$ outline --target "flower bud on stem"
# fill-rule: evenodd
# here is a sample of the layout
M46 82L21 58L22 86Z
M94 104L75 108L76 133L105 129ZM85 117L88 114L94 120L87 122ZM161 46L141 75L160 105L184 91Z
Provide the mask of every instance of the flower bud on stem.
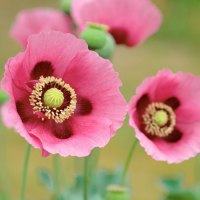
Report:
M89 49L97 52L100 56L104 58L109 59L112 57L115 47L115 41L110 33L108 33L108 28L107 26L90 23L88 23L88 28L87 28L82 32L80 37L84 40L85 40L88 45Z
M123 187L114 185L109 185L111 186L108 186L106 195L105 200L130 200L130 195L127 189Z
M72 0L61 0L61 7L64 12L69 15L71 14L71 6Z

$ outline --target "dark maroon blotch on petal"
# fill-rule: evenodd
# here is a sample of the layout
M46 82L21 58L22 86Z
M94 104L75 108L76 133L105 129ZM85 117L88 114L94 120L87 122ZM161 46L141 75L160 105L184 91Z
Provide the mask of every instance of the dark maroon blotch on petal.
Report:
M170 135L163 139L166 140L164 141L171 143L175 143L179 141L179 139L180 141L183 135L179 130L175 129Z
M121 28L113 28L109 31L110 33L114 38L117 44L126 44L127 42L127 37L128 35L126 30Z
M137 103L136 107L138 115L141 116L143 115L147 107L150 103L150 100L148 94L144 94L137 102Z
M59 109L63 109L70 105L71 97L71 95L69 91L65 90L61 88L59 88L57 88L61 90L62 89L62 91L64 95L64 101L62 105Z
M168 98L167 101L166 99L164 103L171 107L173 110L177 109L180 105L180 101L175 97L170 97L172 98Z
M93 109L92 103L86 98L78 98L77 107L75 113L78 115L87 115L91 114L91 113Z
M66 122L66 121L62 123L57 123L53 121L51 121L51 127L56 138L61 139L67 139L73 135L72 127L69 125L70 124Z
M48 61L40 61L42 62L38 62L34 67L31 73L31 79L36 80L38 80L41 76L45 77L52 76L54 71L52 64Z
M23 122L25 123L29 121L29 119L33 116L33 112L31 108L30 110L30 105L26 102L28 101L23 100L25 101L17 101L16 104L16 109L22 121Z
M142 131L149 140L153 141L159 137L157 137L156 136L146 133L146 132L143 127Z

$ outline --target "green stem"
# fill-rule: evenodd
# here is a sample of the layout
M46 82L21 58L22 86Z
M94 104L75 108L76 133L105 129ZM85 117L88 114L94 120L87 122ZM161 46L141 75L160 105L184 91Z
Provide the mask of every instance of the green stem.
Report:
M59 155L55 154L57 155L54 155L53 159L53 163L54 177L54 187L56 199L59 199Z
M97 148L95 149L94 149L90 156L90 164L88 172L88 176L91 177L92 177L92 176L95 172L95 171L97 168L98 162L100 151L101 150Z
M196 172L197 184L199 184L200 186L200 154L198 156L197 154L196 160L196 164L195 166L196 170L195 168Z
M22 175L22 179L21 192L21 196L20 200L24 200L25 198L25 193L26 187L27 177L28 167L30 155L31 150L31 146L32 145L28 144L26 150L23 169Z
M83 198L84 200L88 200L88 181L89 183L88 177L89 179L88 174L89 161L89 157L86 157L84 161L84 175L83 179L84 183L83 188Z
M10 186L9 188L8 183L7 170L6 166L7 162L6 161L6 140L3 128L2 126L4 125L0 124L0 132L2 133L0 137L0 160L3 162L0 162L0 184L2 187L3 191L2 196L3 194L3 199L7 200L10 199L9 194L10 194L9 190Z
M138 142L137 139L135 139L131 147L130 151L126 160L122 174L121 181L120 179L120 183L123 187L125 181L128 170L131 163L132 157L135 150Z

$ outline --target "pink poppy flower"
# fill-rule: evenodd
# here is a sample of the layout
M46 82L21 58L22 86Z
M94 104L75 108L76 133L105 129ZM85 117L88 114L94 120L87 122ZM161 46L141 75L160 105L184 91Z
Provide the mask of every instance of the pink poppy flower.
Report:
M88 22L96 23L106 25L109 27L109 31L113 36L118 44L124 44L130 46L134 46L139 44L158 30L160 26L161 22L161 15L158 9L148 0L87 0L73 0L72 7L72 14L75 21L82 31L86 26Z
M26 47L27 43L28 37L33 34L36 34L42 31L53 30L60 31L66 33L70 33L72 32L71 21L67 15L66 15L62 12L58 10L47 8L38 8L30 10L25 10L19 13L17 16L16 20L13 25L11 29L11 36L16 40L24 47Z
M115 133L118 128L120 128L125 117L127 109L127 105L124 98L119 91L121 83L116 72L115 72L111 62L100 57L94 52L88 50L86 43L72 35L54 31L44 32L37 35L30 36L27 47L24 53L20 53L16 57L9 59L2 83L2 89L10 95L10 102L3 107L3 120L8 126L16 129L20 135L36 148L41 148L43 151L43 155L52 154L59 154L63 156L87 156L94 147L104 147Z
M135 129L136 135L142 146L145 148L146 152L156 160L166 161L169 163L178 163L197 155L200 151L200 139L199 135L200 127L200 78L187 73L173 73L167 70L163 70L154 77L146 79L137 89L136 96L131 101L129 110L130 118L130 125Z

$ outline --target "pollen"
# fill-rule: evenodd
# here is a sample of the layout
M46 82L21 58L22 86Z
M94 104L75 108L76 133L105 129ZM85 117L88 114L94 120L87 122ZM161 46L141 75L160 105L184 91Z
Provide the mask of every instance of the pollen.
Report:
M76 108L77 101L77 97L75 91L70 85L66 83L60 78L59 79L52 76L46 77L41 76L39 80L35 85L31 94L29 97L30 104L33 108L33 113L38 115L42 120L47 119L52 119L57 123L62 123L72 115L73 115Z
M147 107L144 115L143 116L143 123L145 126L145 131L149 134L153 136L156 136L161 138L169 136L173 131L176 123L176 116L172 108L169 106L163 103L152 103Z

